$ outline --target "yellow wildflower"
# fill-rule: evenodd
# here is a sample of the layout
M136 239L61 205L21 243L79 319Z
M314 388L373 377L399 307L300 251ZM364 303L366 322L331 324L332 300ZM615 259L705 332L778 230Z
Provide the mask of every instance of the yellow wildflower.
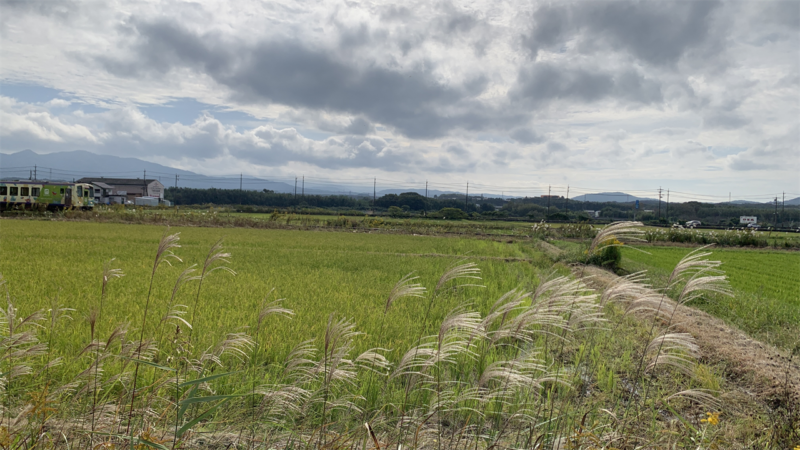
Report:
M719 423L719 417L721 413L720 412L716 412L712 413L710 412L706 412L707 418L701 419L701 423L707 423L710 425L718 425Z

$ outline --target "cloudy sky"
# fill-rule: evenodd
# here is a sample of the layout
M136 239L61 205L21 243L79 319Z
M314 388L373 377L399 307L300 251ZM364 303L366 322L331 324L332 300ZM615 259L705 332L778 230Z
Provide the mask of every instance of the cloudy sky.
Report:
M304 1L168 2L5 0L0 15L0 152L7 153L28 149L41 153L75 150L139 158L210 175L239 174L278 177L305 176L367 183L374 177L396 183L478 184L484 191L572 187L571 195L591 191L654 192L659 186L681 192L724 197L768 196L782 191L800 192L800 1L752 1L414 2Z

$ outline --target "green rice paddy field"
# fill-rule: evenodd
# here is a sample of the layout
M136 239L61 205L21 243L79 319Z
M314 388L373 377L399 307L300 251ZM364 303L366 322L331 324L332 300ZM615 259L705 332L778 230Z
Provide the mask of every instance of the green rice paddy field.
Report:
M184 261L159 267L154 283L154 304L147 333L168 310L170 296L178 273L193 264L201 265L210 247L223 236L225 249L232 254L229 267L237 272L236 277L219 270L207 278L203 285L194 333L203 345L210 345L228 332L241 331L243 326L253 326L261 300L274 288L272 298L286 298L284 305L297 313L292 321L275 320L266 347L272 349L276 358L283 357L297 342L322 336L330 312L354 319L358 330L368 334L360 339L359 347L365 349L371 344L369 335L378 333L385 300L396 282L412 271L423 285L432 290L444 270L465 257L479 265L486 288L464 288L456 295L445 295L432 309L431 322L436 324L448 311L463 302L470 302L484 312L500 295L516 287L529 289L538 283L539 274L552 272L551 264L525 244L488 240L342 232L203 228L172 228L169 233L180 232L180 248L174 252ZM99 302L103 263L113 258L126 275L110 283L99 332L105 336L117 323L126 322L136 329L141 319L155 252L165 227L123 224L3 220L0 224L0 270L12 301L22 314L49 307L57 296L57 304L77 310L71 313L74 321L82 321ZM408 348L419 332L418 324L425 308L421 299L411 298L393 305L393 321L385 326L388 347ZM88 339L88 326L68 326L54 347L69 353ZM192 282L181 287L176 302L193 308L198 282Z
M800 345L800 252L722 248L711 248L712 255L708 258L723 261L722 268L725 272L735 293L733 297L710 297L701 299L691 305L706 311L731 323L759 339L787 349ZM649 254L627 249L623 250L623 267L629 271L648 270L656 287L663 285L674 266L692 249L684 247L666 247L648 246L643 247Z

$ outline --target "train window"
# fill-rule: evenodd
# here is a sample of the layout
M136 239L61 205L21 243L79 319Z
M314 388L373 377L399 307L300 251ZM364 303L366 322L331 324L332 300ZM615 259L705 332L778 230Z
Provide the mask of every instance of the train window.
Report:
M64 188L60 188L60 194L62 194L62 196L65 192Z
M8 190L6 186L0 186L0 195L7 195Z
M21 196L28 196L30 195L30 191L29 187L22 187L21 190Z
M81 187L77 187L76 192L76 193L78 197L82 197L82 189Z
M31 195L34 197L38 197L40 194L40 188L36 187L35 188L31 188Z
M18 195L18 187L10 187L10 195L14 196Z

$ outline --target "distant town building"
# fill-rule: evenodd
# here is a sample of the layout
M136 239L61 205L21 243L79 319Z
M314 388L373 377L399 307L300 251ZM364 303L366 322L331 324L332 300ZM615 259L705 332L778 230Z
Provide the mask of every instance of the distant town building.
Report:
M80 183L90 183L94 185L95 202L102 204L134 202L137 197L152 197L163 200L164 196L164 185L159 181L155 179L142 179L138 178L134 179L95 177L85 177L77 181Z
M757 222L757 216L740 216L740 220L739 223L742 224L756 224Z

